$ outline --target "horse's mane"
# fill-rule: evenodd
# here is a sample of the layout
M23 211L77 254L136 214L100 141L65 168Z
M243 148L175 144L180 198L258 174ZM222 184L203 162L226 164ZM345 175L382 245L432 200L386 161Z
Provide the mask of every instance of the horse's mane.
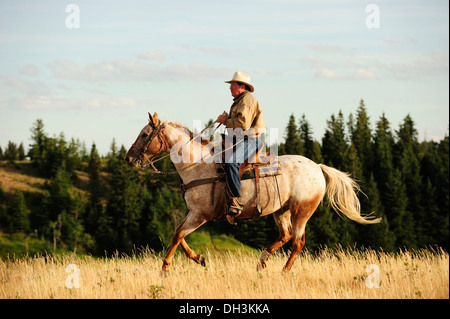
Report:
M204 146L208 145L210 142L210 141L200 134L196 133L193 133L190 129L179 123L173 122L166 122L166 124L176 128L182 128L188 131L190 136L190 139L193 140L195 139L196 142L201 142L201 145Z

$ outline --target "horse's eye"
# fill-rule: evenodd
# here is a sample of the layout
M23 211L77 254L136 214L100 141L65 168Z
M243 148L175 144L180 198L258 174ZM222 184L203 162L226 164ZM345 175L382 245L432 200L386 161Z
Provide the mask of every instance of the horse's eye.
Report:
M142 138L145 138L149 135L147 133L143 133L142 136Z

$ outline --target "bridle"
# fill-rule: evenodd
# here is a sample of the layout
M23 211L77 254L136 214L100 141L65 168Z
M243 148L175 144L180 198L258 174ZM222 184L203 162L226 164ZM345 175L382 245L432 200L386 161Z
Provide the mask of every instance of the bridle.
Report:
M178 171L172 172L162 172L157 169L154 165L154 163L163 159L170 155L170 153L156 159L154 158L161 153L169 149L166 139L162 135L161 133L165 127L165 123L158 119L158 121L156 124L151 120L149 120L149 124L152 129L152 131L148 137L147 136L143 148L137 149L135 145L137 141L131 146L139 152L139 159L141 163L140 165L142 169L143 168L150 166L154 169L155 172L161 174L165 175L172 174L178 174ZM158 138L160 143L160 147L158 151L153 154L150 158L146 158L146 154L156 136ZM217 122L212 122L209 126L204 128L200 133L199 136L206 130L212 127ZM199 163L193 163L185 167L180 170L184 170L189 168L194 165L196 165ZM216 154L218 155L233 147L239 143L239 142L230 147ZM197 137L193 137L189 141L183 145L185 145L189 143ZM215 128L213 134L219 128L221 124Z
M165 127L165 125L162 121L158 119L158 121L155 125L152 120L149 120L149 125L152 129L152 132L148 136L142 148L138 149L139 155L139 159L141 163L141 167L148 167L150 164L154 170L158 173L162 173L154 165L154 157L164 151L168 149L167 143L165 139L161 133ZM151 145L155 138L156 136L160 143L160 147L158 151L148 158L146 158L146 154ZM136 150L135 142L133 146Z

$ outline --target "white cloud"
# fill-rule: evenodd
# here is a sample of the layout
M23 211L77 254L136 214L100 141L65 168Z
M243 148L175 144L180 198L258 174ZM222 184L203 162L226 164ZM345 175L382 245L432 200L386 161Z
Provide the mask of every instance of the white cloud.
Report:
M139 59L155 61L162 62L164 62L165 58L165 57L160 50L153 50L143 53L135 53L134 56Z
M30 76L34 76L38 75L40 69L33 65L27 65L19 72L20 74Z
M448 51L432 52L427 53L418 59L402 62L378 62L377 67L387 72L390 77L401 80L419 80L424 77L439 75L449 75L449 52Z
M139 105L138 101L134 98L129 97L107 98L76 99L60 97L55 97L48 95L42 95L42 96L10 98L4 98L0 99L0 109L13 109L49 111L88 110L103 109L107 110L118 109L125 109L134 108Z
M106 61L88 64L85 66L81 66L67 59L60 59L53 62L50 69L56 77L65 79L83 81L144 81L155 82L178 81L202 81L208 78L224 77L230 71L224 68L212 67L195 63L188 65L178 64L165 66L155 65L140 61L126 60L120 60Z
M316 77L323 79L334 80L370 80L376 78L373 72L367 69L363 68L359 68L355 69L350 72L338 72L325 68L324 68L316 72Z
M335 72L326 68L324 68L320 70L316 73L316 75L318 78L327 79L337 79L341 77Z
M383 79L408 80L412 80L416 81L431 76L448 75L449 71L449 55L448 51L441 51L437 52L430 52L410 57L392 55L383 57L383 59L362 55L338 55L306 56L299 60L301 64L305 65L308 69L312 70L316 77L323 79L355 80L356 79L364 80Z
M25 81L15 76L11 75L6 75L3 82L6 86L11 87L19 91L20 93L31 96L42 95L48 95L51 91L45 84L40 81Z

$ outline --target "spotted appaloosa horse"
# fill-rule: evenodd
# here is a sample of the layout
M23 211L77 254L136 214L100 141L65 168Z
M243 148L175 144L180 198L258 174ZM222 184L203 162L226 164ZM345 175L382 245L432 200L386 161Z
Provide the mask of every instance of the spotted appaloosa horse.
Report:
M348 174L322 164L317 164L309 159L298 155L284 155L277 158L282 174L274 177L260 179L260 189L259 198L263 208L262 216L272 214L279 229L279 238L262 252L257 266L258 270L265 268L267 258L292 238L292 251L283 270L288 273L305 244L305 225L327 193L332 208L354 221L363 224L377 224L381 219L360 216L360 203L356 194L359 189L358 185ZM194 134L180 124L161 121L156 113L152 116L149 112L149 124L142 129L127 154L125 159L129 166L139 167L146 161L151 161L154 156L163 152L168 153L184 184L200 179L213 178L217 176L216 162L203 160L211 157L211 148L205 140L194 139ZM204 257L190 249L185 240L187 236L208 221L224 218L225 192L225 181L219 181L200 185L188 189L185 194L185 201L189 211L183 222L176 230L168 252L163 262L162 271L167 273L176 249L179 243L188 257L201 265L206 266ZM255 208L255 181L251 179L242 181L240 202L245 206L238 219L249 219L253 217Z

